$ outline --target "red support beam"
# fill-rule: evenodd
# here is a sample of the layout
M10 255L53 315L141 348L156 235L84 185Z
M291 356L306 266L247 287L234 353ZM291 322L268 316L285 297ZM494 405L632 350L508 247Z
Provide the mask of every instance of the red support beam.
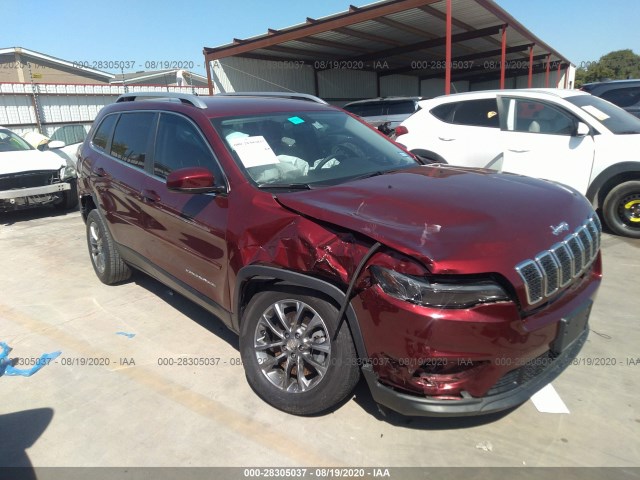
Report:
M551 55L549 53L547 56L547 60L545 78L545 88L548 88L549 86L550 65L550 59Z
M559 60L558 65L556 79L556 87L554 88L559 88L559 85L561 77L561 70L562 62L560 61Z
M205 65L207 77L208 87L209 91L209 95L213 95L214 93L214 89L212 81L212 77L210 68L211 68L210 62L206 59L206 54L205 56Z
M445 95L449 95L451 88L451 76L452 54L452 0L446 0L446 32L445 73Z
M507 37L506 32L508 25L505 24L502 29L502 47L501 62L500 85L500 89L504 89L505 87L506 60L506 51Z
M534 45L531 45L529 51L529 60L528 81L528 88L532 88L533 67L533 53Z

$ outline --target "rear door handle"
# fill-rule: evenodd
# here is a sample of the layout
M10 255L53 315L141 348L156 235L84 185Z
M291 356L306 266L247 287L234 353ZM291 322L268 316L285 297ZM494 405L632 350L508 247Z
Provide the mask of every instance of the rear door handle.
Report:
M160 196L153 190L145 189L143 189L141 193L142 200L146 202L156 202L160 200Z
M447 142L457 140L454 138L438 137L440 141L445 141Z
M106 177L108 176L106 171L101 167L100 167L95 170L95 175L98 177Z
M525 153L529 151L530 150L523 149L525 150L513 149L508 149L508 151L515 153Z

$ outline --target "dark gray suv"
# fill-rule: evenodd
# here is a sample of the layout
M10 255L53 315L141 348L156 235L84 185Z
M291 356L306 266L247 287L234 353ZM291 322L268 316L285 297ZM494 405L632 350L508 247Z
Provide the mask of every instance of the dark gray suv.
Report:
M584 84L581 90L602 98L622 108L640 118L640 79L635 79L631 80L617 80Z

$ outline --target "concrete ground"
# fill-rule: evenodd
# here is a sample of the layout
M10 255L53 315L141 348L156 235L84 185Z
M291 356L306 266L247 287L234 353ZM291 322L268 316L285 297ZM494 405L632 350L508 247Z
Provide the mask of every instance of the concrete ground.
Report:
M47 208L0 215L0 340L13 348L11 358L34 359L46 352L62 351L60 357L31 377L0 376L0 428L3 438L0 465L69 466L370 466L394 467L459 466L621 466L640 466L640 336L638 306L640 299L640 242L604 234L603 243L605 278L591 316L591 333L578 365L573 365L552 384L571 413L565 414L540 413L531 401L511 411L490 417L461 419L408 418L393 414L382 418L362 381L351 398L330 414L309 418L294 417L271 408L250 390L240 365L237 338L216 319L151 278L137 273L129 283L113 287L102 285L93 272L86 248L84 225L78 212L61 213ZM216 366L159 366L159 359L168 357L218 358ZM116 332L133 333L132 339Z

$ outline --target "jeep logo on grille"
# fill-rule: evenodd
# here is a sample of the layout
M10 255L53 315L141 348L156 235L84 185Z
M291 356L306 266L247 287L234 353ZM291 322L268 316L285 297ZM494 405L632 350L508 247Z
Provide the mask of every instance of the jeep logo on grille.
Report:
M569 226L567 222L563 222L558 225L554 227L555 226L550 226L553 236L557 236L564 231L568 231L569 230Z

